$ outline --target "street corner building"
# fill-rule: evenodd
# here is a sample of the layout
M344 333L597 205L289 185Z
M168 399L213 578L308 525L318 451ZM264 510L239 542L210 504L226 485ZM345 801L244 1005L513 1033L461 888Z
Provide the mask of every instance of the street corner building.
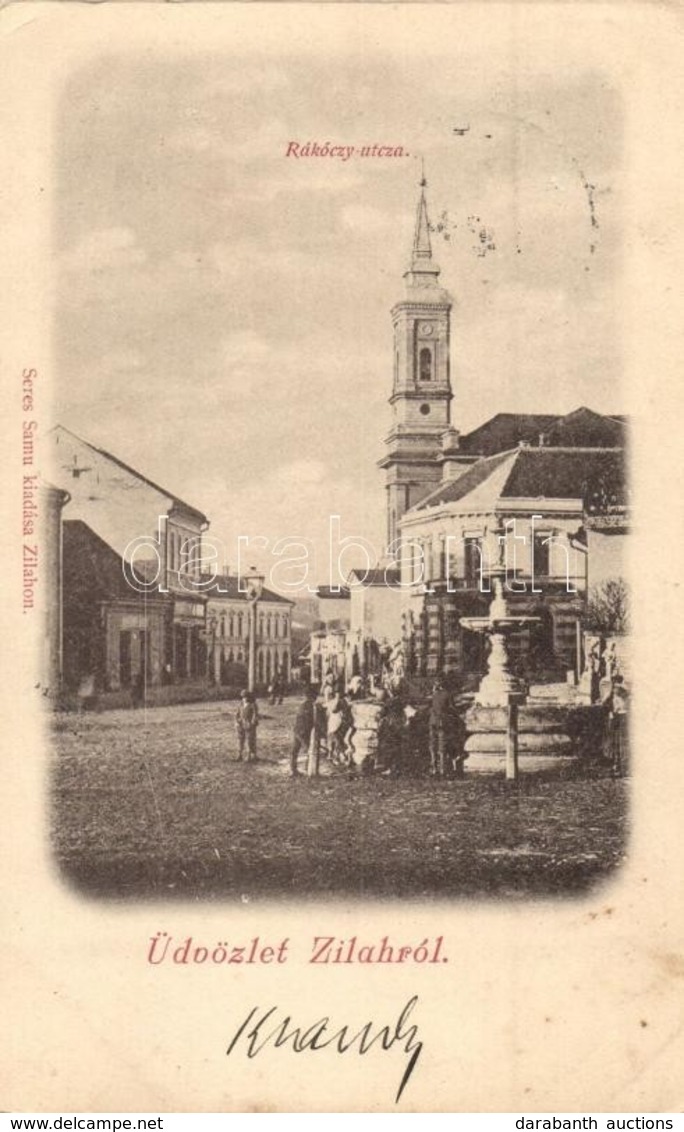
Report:
M76 695L83 703L99 694L126 694L126 703L132 690L202 683L206 680L206 598L199 587L202 535L210 525L205 515L106 451L81 438L60 424L48 433L52 479L69 497L60 509L61 565L61 674L52 682L65 696Z

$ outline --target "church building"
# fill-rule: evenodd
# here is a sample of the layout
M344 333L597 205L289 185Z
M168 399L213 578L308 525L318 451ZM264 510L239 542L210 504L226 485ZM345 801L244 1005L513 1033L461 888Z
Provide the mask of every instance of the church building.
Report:
M433 258L424 177L420 186L413 242L403 298L392 308L394 371L390 398L393 420L380 466L386 474L388 561L399 566L400 585L387 579L396 596L395 638L402 638L406 667L415 676L478 674L485 664L482 637L462 629L459 618L485 613L491 600L487 570L505 556L508 568L507 599L520 612L537 615L540 628L513 641L514 660L530 675L578 673L582 664L582 625L591 574L587 517L599 500L624 516L626 510L625 461L626 423L623 417L602 415L582 407L566 415L500 413L465 436L453 426L450 358L452 298L440 284L440 269ZM618 559L611 569L622 570Z

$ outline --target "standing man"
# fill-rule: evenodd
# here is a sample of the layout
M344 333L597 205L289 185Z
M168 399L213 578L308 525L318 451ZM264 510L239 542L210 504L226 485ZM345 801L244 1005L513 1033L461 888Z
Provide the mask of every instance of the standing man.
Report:
M304 698L298 707L294 723L293 744L290 756L290 773L293 778L299 774L297 763L300 752L308 753L312 732L314 727L316 706L316 689L309 684L305 692Z
M257 761L256 748L256 736L259 719L258 708L253 696L250 692L244 690L241 694L241 701L236 713L236 727L238 738L238 761L242 761L245 748L247 748L247 762Z

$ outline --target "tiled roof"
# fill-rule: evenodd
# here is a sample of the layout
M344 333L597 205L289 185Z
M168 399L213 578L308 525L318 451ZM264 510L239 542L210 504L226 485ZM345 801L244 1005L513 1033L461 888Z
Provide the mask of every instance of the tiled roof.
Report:
M245 591L240 589L240 581L236 575L216 575L211 585L201 589L201 593L213 598L235 601L248 601L248 595ZM260 596L260 601L290 605L294 605L294 602L264 587ZM211 575L201 575L201 581L206 582L210 581Z
M540 434L545 433L560 419L557 415L521 414L499 413L476 429L460 438L459 453L488 456L515 448L519 443L538 444Z
M419 511L445 503L455 502L463 498L488 479L490 475L514 454L509 451L491 457L480 460L466 469L463 473L453 480L445 481L410 510L414 512Z
M120 555L81 519L65 519L62 525L65 599L74 604L90 595L100 601L111 600L152 600L169 600L168 595L155 588L143 594L129 583L122 567L123 561ZM138 556L135 562L135 574L142 582L146 577L152 582L156 581L157 563Z
M543 448L519 450L502 493L502 498L581 498L589 511L594 506L602 506L604 499L616 505L625 502L625 455L623 449L587 448Z
M545 446L560 447L618 447L624 445L625 433L625 421L623 417L602 415L584 406L564 415L553 415L500 413L460 439L459 451L465 455L489 456L512 449L520 445L539 446L541 437Z
M545 444L554 447L567 447L604 448L621 447L625 444L626 434L625 422L612 417L605 416L583 407L559 419L548 431Z
M317 587L316 594L317 597L325 599L340 599L344 600L350 598L350 592L348 587L344 586L340 586L339 589L324 585Z
M624 506L626 498L625 454L623 449L589 448L521 448L479 461L455 480L447 482L412 509L415 513L433 507L463 501L508 461L510 466L502 473L506 476L502 484L498 483L491 502L500 499L581 499L588 513L598 513L603 509Z

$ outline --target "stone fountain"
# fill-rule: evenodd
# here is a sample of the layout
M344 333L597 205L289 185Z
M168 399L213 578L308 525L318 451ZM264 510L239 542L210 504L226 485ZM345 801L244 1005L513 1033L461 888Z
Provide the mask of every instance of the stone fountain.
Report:
M510 672L508 660L507 638L519 629L539 624L540 619L534 616L510 614L503 590L505 566L493 568L490 574L494 587L494 596L487 617L466 617L459 620L464 628L489 636L490 650L488 658L488 669L475 696L475 704L482 707L508 707L511 701L523 702L526 692L523 682Z
M488 617L461 617L460 624L466 629L485 634L489 639L488 669L475 696L473 705L466 714L468 769L489 772L506 768L506 777L517 777L518 764L524 770L545 770L551 765L558 768L573 758L572 742L566 730L567 710L558 704L532 704L527 701L526 685L509 670L508 640L515 631L540 624L540 618L528 615L516 615L509 610L504 591L505 565L499 565L490 572L494 593Z

